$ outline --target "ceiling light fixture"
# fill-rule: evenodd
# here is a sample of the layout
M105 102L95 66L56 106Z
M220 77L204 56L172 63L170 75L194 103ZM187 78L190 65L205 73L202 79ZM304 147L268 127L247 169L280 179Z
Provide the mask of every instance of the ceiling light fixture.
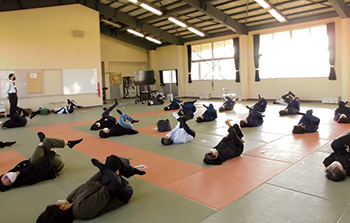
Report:
M144 35L138 32L131 29L127 29L127 33L128 32L140 37L144 37Z
M137 3L139 1L135 0L127 0L133 3Z
M267 1L262 0L255 0L259 5L265 9L272 7L266 2Z
M151 37L147 36L146 39L150 41L158 44L162 44L162 42Z
M205 35L205 34L191 27L189 27L188 30L196 34L197 35L201 36L202 37L206 36Z
M286 19L274 9L270 9L269 12L271 15L275 17L278 21L282 23L287 21L286 20Z
M100 21L106 24L113 26L117 28L121 28L121 25L118 24L105 19L101 19Z
M145 9L159 16L163 14L160 10L154 8L144 3L141 3L140 6Z
M172 17L169 17L168 20L184 28L188 26L184 23Z

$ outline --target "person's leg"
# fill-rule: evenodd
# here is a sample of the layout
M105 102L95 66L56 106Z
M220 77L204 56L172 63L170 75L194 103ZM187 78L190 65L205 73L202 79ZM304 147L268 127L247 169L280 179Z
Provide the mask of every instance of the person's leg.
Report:
M124 113L120 115L119 124L123 127L127 129L132 129L134 128L132 124L128 122L127 121L127 120L131 122L132 122L135 120L126 113Z
M182 118L180 118L176 119L180 122L180 126L185 129L186 132L193 137L195 137L195 131L190 128L187 124L185 120Z
M110 115L110 112L114 110L113 109L119 104L113 104L112 106L107 109L107 110L102 113L102 117L115 122L116 123L117 123L117 119L113 116Z
M70 106L66 106L67 108L68 113L73 113L74 112L74 108L73 104L68 105Z
M331 144L331 146L333 150L336 154L349 154L350 152L350 134L349 134L342 136L334 140Z
M17 94L9 94L10 110L10 117L13 117L16 111L17 104L16 95Z

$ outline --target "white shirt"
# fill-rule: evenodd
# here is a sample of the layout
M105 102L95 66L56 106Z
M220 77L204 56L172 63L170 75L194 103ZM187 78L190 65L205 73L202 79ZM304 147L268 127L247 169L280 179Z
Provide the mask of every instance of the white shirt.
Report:
M171 136L174 143L185 143L192 140L193 138L193 136L192 136L186 132L184 128L180 128L180 123L178 123L174 129L165 136Z
M6 85L6 91L8 95L11 93L16 93L16 87L14 83L14 81L10 80L9 80Z

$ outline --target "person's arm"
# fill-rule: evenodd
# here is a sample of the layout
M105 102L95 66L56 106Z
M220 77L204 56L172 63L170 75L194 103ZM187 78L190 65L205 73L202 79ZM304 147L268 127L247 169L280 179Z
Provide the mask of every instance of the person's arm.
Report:
M10 90L10 86L11 88L10 83L10 82L9 80L6 84L6 92L9 97L10 91L9 93Z

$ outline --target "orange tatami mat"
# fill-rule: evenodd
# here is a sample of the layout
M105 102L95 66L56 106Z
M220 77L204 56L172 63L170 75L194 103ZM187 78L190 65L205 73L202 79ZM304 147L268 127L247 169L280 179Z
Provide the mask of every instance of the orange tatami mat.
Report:
M18 163L26 159L16 151L12 150L8 150L10 151L6 151L0 152L0 175L4 174L5 173L16 166Z
M138 128L136 129L139 133L152 136L158 137L162 138L163 137L169 132L171 131L164 132L160 132L158 131L156 126L146 126L144 127Z
M287 168L292 165L285 163L243 155L242 157L238 157L225 162L223 165L210 167L191 175L170 183L164 186L165 188L209 206L216 209L220 209L231 203L249 192Z

